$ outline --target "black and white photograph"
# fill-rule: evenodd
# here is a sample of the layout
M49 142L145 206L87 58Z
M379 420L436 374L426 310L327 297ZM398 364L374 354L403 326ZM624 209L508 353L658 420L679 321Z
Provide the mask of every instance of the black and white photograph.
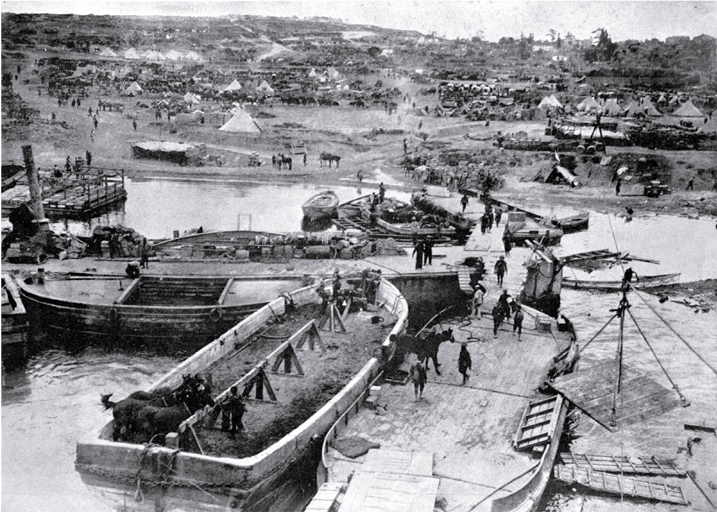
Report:
M2 314L2 404L0 408L0 509L4 512L684 512L717 510L717 1L257 0L3 0L1 6Z

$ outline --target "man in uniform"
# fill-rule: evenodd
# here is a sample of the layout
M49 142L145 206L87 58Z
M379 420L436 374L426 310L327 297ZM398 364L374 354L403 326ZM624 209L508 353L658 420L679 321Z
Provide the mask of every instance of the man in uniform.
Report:
M222 403L221 407L222 413L222 431L231 431L232 436L238 431L244 429L242 418L246 408L245 407L244 401L240 395L238 395L238 390L236 386L232 386L230 390L230 394L226 401Z

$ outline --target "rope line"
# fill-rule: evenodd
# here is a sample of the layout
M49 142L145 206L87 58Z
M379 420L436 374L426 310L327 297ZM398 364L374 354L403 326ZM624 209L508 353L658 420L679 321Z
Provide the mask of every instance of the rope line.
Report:
M671 330L675 336L683 342L715 375L717 375L717 370L709 363L673 328L671 324L660 315L645 299L636 289L635 292L638 296L649 309Z
M634 324L644 340L651 352L653 356L659 365L665 375L673 387L680 397L681 400L685 401L686 399L682 394L679 389L678 385L674 382L668 373L666 369L658 357L655 351L644 334L630 310L627 310Z
M577 352L576 357L576 358L580 356L580 355L590 344L617 316L616 312L599 331Z

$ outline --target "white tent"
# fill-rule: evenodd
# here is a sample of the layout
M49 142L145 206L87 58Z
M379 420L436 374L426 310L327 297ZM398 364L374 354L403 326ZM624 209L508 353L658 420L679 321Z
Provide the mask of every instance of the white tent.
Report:
M129 59L139 59L141 58L137 51L135 49L131 48L124 53L124 58Z
M659 117L662 115L656 108L648 97L644 97L642 101L642 106L643 110L646 115L654 117Z
M185 60L196 61L200 61L202 60L200 56L196 53L192 51L190 51L184 56Z
M175 50L171 50L164 55L165 59L170 60L183 60L183 55L179 52Z
M314 78L317 76L316 70L313 68L312 68L307 77Z
M183 97L184 101L186 102L195 104L200 102L199 98L195 95L189 92L187 92Z
M274 91L265 80L256 88L256 92L260 92L265 95L270 96L274 94Z
M557 99L554 95L551 95L549 98L550 102L556 107L554 108L563 108L563 106Z
M559 102L554 95L544 97L538 106L539 109L547 109L562 108L562 106Z
M706 123L701 126L697 131L697 133L713 134L717 132L717 119L714 117Z
M100 54L100 56L107 57L115 57L118 55L109 48L105 48Z
M233 133L261 133L261 130L254 120L247 112L242 109L237 109L233 117L218 130Z
M705 115L695 107L693 103L689 100L678 109L672 113L672 116L677 117L705 117Z
M603 114L610 116L618 116L622 113L622 109L617 103L616 99L612 98L607 101L603 107Z
M162 61L166 60L164 56L158 51L155 50L151 52L145 57L147 60L154 61Z
M122 94L125 95L134 95L142 92L143 90L135 80L133 83L124 90Z
M146 49L146 50L140 53L140 56L144 58L148 57L149 55L153 53L154 50L150 49Z
M643 110L637 102L633 100L626 108L625 111L625 115L630 117L634 117L638 114L642 114Z
M222 90L225 92L229 92L238 91L242 89L242 87L240 83L235 79L232 83Z
M590 112L592 111L596 112L601 110L601 106L595 99L591 97L587 97L576 107L580 111Z
M327 70L327 75L329 79L333 80L337 80L340 76L339 72L335 69L335 68L331 67Z

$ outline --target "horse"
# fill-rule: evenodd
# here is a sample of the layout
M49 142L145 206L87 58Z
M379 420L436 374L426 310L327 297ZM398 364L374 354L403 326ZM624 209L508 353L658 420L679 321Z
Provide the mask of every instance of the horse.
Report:
M177 404L171 407L161 407L147 406L137 411L132 423L137 427L134 432L137 442L149 442L156 436L177 431L181 423L190 417L198 410L208 405L213 406L215 402L202 386L200 380L195 380L194 384L179 394Z
M336 161L337 168L338 170L341 157L334 155L328 153L322 152L319 157L320 163L320 167L323 167L324 162L328 162L329 167L331 167L332 163Z
M134 426L133 422L137 412L147 406L158 407L171 407L179 403L179 397L187 390L195 390L197 379L189 374L183 376L183 381L179 388L175 391L168 387L160 388L151 392L137 391L131 394L126 398L117 402L110 401L112 393L101 396L101 403L105 410L112 409L114 422L113 439L116 441L126 437L128 433L132 431Z
M426 368L428 371L428 360L432 358L437 375L440 375L438 359L438 352L441 344L445 341L455 342L451 328L440 333L428 333L425 337L421 337L408 335L391 335L391 341L395 341L396 345L396 352L409 353L415 353L421 362L426 362Z

